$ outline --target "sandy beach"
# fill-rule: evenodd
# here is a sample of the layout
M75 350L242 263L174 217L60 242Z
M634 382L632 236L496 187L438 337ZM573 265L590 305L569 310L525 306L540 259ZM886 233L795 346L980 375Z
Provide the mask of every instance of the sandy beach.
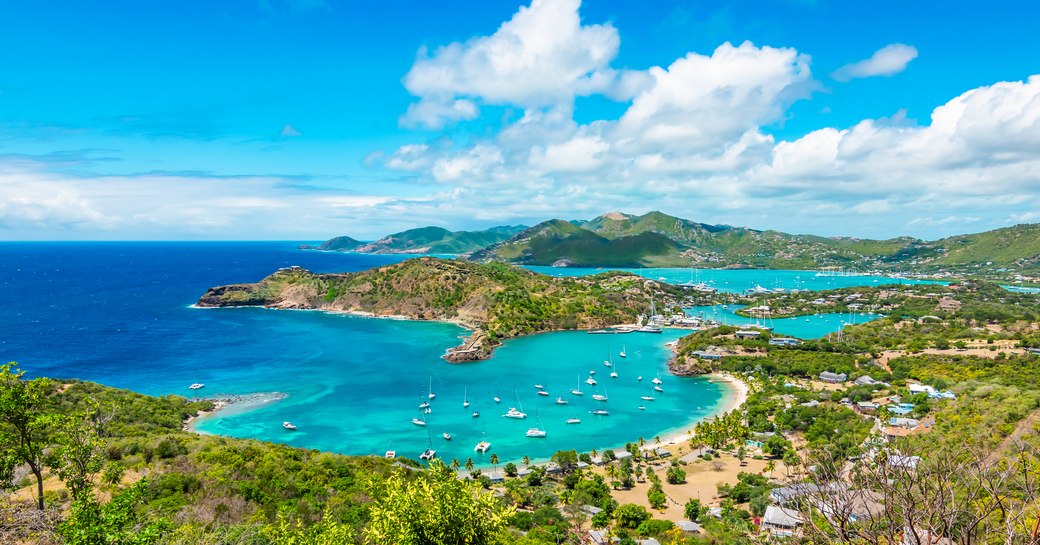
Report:
M749 387L744 381L731 375L723 373L714 373L707 376L716 383L724 384L730 392L725 396L723 401L715 412L716 416L738 409L746 402L749 392ZM649 442L642 448L646 449L673 446L681 444L686 444L693 435L693 427L696 423L689 423L688 429L670 432L662 435L660 443L654 442Z

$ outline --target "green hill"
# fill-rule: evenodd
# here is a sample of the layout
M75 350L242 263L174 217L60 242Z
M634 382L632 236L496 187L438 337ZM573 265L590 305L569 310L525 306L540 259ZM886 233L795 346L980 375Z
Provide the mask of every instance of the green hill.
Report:
M316 274L297 267L281 269L257 283L221 286L209 289L197 302L200 307L256 306L290 309L310 309L369 313L381 316L403 316L415 319L457 322L472 329L471 335L445 357L452 361L469 361L485 359L500 340L531 333L561 329L594 328L623 323L633 323L637 315L646 312L651 296L666 305L682 292L679 288L648 282L636 275L614 272L579 278L554 278L500 263L480 264L468 261L424 257L356 273L344 274Z
M684 247L666 236L648 231L626 236L606 237L569 222L558 220L549 220L524 231L508 240L472 254L471 259L480 261L499 260L530 265L639 267L653 265L664 266L681 264L679 257Z
M1040 266L1040 224L1021 224L1010 227L974 234L954 236L939 240L930 245L935 248L936 258L925 262L940 265L985 265L991 262L993 266L1035 268Z
M318 250L329 251L352 251L363 244L362 242L347 236L339 236L326 241L317 247Z

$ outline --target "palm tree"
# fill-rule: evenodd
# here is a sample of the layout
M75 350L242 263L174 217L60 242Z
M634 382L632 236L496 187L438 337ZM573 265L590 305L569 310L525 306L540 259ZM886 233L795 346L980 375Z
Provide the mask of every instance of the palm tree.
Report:
M611 463L606 465L605 470L606 476L612 481L612 487L617 488L616 486L613 486L614 483L617 483L618 471L617 466Z
M598 453L596 449L594 447L589 453L592 458L594 458L596 457Z
M492 453L489 458L490 463L492 463L495 470L497 473L497 463L499 462L499 458L496 453Z
M475 465L472 458L471 457L467 459L465 463L465 467L467 471L472 471Z
M458 471L458 470L460 466L460 462L457 458L453 458L450 465L454 471Z
M528 468L529 464L530 464L531 460L529 456L525 455L522 460L525 466L525 469Z

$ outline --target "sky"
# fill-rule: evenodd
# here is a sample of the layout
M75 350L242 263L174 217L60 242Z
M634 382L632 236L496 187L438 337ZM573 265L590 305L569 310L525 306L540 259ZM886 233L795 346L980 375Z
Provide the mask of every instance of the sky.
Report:
M1020 1L850 2L835 0L628 1L593 0L354 2L331 0L183 0L178 2L13 0L0 3L0 229L0 240L318 240L342 234L365 240L424 224L466 229L657 210L692 220L798 233L879 238L907 235L928 239L1040 221L1040 46L1036 38L1040 4Z

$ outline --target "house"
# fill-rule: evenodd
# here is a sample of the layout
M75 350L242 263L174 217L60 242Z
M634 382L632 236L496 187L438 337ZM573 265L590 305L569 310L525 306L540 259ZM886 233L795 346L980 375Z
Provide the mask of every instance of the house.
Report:
M799 483L791 485L772 489L770 493L770 498L775 504L782 505L809 495L818 493L820 489L818 485L811 483Z
M840 383L844 383L847 379L847 374L843 373L834 373L827 371L823 371L819 376L820 380L824 382L837 384Z
M654 452L658 457L663 458L669 457L673 454L667 450L663 448L657 448Z
M831 495L817 503L817 508L832 522L846 522L853 523L863 520L874 518L884 514L884 506L881 502L882 496L874 491L850 489Z
M947 296L940 299L937 305L937 310L951 312L955 311L960 310L962 306L961 302Z
M1027 348L1028 352L1035 355L1040 355L1040 348Z
M901 416L911 413L915 409L915 405L910 403L900 403L896 405L889 405L887 409L890 414Z
M898 469L903 469L911 471L915 470L918 464L922 459L918 456L909 456L894 454L888 458L888 464L891 468Z
M931 396L938 392L931 386L914 383L910 383L912 384L908 384L908 388L911 394L925 393Z
M799 513L796 511L777 506L772 505L767 507L765 513L762 518L761 526L762 530L767 532L771 535L777 537L788 537L793 536L798 527L803 523Z
M888 386L888 384L877 380L868 375L864 375L857 378L853 383L858 386L875 385Z
M607 530L589 530L589 536L592 542L597 545L605 545L608 543L617 543L621 541L618 537L607 538Z
M793 338L785 337L779 338L775 337L769 339L768 344L775 346L796 346L801 344L800 340Z
M722 357L722 355L714 352L710 352L706 350L704 351L695 351L690 354L697 358L707 360L720 360Z
M860 401L862 402L857 402L853 405L853 409L861 413L865 414L869 414L875 412L878 407L875 403L867 401Z
M695 522L689 521L680 521L676 523L676 527L681 531L687 533L699 533L701 528L699 524Z
M758 338L761 333L760 331L750 330L739 330L734 333L734 336L738 339L751 339Z
M591 505L583 505L580 510L590 516L595 516L603 511L601 508Z

